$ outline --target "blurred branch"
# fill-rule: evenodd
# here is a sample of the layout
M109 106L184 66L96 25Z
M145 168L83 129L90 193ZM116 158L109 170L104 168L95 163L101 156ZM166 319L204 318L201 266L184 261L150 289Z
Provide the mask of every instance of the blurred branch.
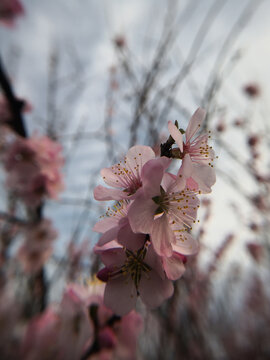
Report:
M50 138L56 139L57 131L55 127L56 123L56 112L57 114L56 105L56 99L58 87L57 76L58 72L59 60L59 55L57 47L54 47L50 54L49 61L48 85L47 94L47 133Z
M213 110L212 107L213 107L214 95L218 90L221 87L222 79L220 72L223 65L226 60L226 55L233 45L237 40L239 36L258 9L260 5L265 1L261 0L256 1L250 0L228 34L219 52L214 65L206 83L208 87L205 91L203 99L203 106L206 108L207 112L206 118L204 122L202 130L207 129L208 125L209 119Z
M155 56L153 61L149 69L144 78L144 82L138 95L132 122L131 123L130 132L130 136L129 147L133 146L137 141L137 130L140 124L141 116L145 110L149 93L153 87L155 83L156 79L160 72L161 65L162 65L166 56L167 56L169 47L171 47L176 38L176 33L176 32L172 25L167 32L167 28L168 24L165 17L164 27L160 41L157 47ZM181 14L181 18L184 21L178 20L182 27L184 26L186 20L192 12L194 8L194 1L189 1L186 7ZM177 35L179 35L180 29L177 30ZM170 13L170 17L174 14ZM173 23L172 19L170 23Z
M24 105L24 102L17 99L14 94L13 90L7 75L4 68L0 56L0 85L7 100L13 117L12 122L11 120L10 125L14 131L18 134L23 137L27 137L27 132L25 126L22 115L22 109Z
M15 224L25 226L29 224L26 220L18 218L19 217L14 216L2 211L0 211L0 219L3 220L4 220L12 224Z
M179 86L183 81L188 74L193 65L196 60L196 57L203 43L203 42L212 26L217 15L221 11L222 7L226 4L226 1L215 1L208 11L201 24L192 43L190 50L184 63L181 69L178 74L170 85L168 91L163 109L161 111L157 121L157 127L162 122L165 116L167 116L174 100L177 95L177 90Z

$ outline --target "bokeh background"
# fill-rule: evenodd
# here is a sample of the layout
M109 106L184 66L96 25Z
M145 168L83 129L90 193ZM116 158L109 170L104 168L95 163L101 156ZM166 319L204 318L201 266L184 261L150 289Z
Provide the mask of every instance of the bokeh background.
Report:
M151 145L158 153L159 145L168 135L167 122L177 120L184 129L193 112L200 106L208 111L204 130L211 131L211 143L218 157L216 161L217 181L211 194L203 199L199 214L200 223L193 230L201 245L200 253L196 259L189 259L185 275L177 283L174 297L160 310L145 314L146 329L139 346L139 357L148 359L269 359L270 349L267 339L270 335L269 285L270 177L269 154L270 132L270 67L270 48L269 1L153 0L113 0L57 0L24 0L25 16L18 20L13 30L0 28L0 47L2 59L9 74L16 94L32 104L33 111L25 117L28 131L48 135L62 144L65 157L65 190L58 200L46 203L45 214L52 219L59 233L54 255L47 266L47 275L52 284L50 294L52 301L58 298L64 285L63 274L71 244L87 248L81 263L81 276L88 277L91 267L99 265L90 253L98 237L91 229L99 216L105 212L105 206L93 200L92 189L101 182L100 169L117 162L133 144Z

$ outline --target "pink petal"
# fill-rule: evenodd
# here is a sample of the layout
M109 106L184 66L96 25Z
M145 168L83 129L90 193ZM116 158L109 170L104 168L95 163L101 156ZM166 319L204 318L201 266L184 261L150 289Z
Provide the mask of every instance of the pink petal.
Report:
M163 178L162 180L162 184L161 184L166 193L179 192L180 192L184 189L186 185L186 181L185 177L181 176L177 177L177 176L170 173L165 173Z
M181 257L174 253L171 257L167 258L168 257L163 257L162 260L164 269L169 280L176 280L180 278L183 274L185 271L185 267L181 258Z
M193 165L193 169L192 178L195 180L198 185L199 189L204 193L209 193L213 190L211 190L211 186L213 186L216 181L216 177L214 169L208 165L203 165L194 163Z
M176 126L170 121L168 123L168 129L170 134L175 141L179 148L182 153L183 151L183 139L182 134Z
M143 317L134 311L132 312L125 316L121 320L121 326L117 330L118 347L116 351L119 359L138 360L137 353L137 339L139 334L143 329Z
M128 224L122 227L119 231L117 237L118 242L122 245L130 250L136 251L137 250L143 246L145 239L145 234L137 234L133 232L131 228L129 222Z
M111 168L103 168L101 171L101 176L102 176L105 183L110 186L118 188L124 187L121 181L121 177L118 173L118 172Z
M154 202L152 199L145 199L142 195L134 200L129 209L128 213L128 217L131 228L133 232L139 233L143 233L147 234L151 232L152 227L154 219L154 215L156 210L158 206Z
M152 270L152 271L143 275L139 284L139 291L141 298L145 305L151 309L157 307L162 304L163 301L172 296L174 289L171 281L167 279L161 279L156 272Z
M183 177L187 178L191 176L192 176L193 169L193 165L192 161L190 157L190 155L186 154L183 159L182 162L182 164L178 172L177 176L179 177L181 175Z
M200 190L198 183L191 177L190 176L187 180L186 178L186 187L193 191L196 191Z
M199 245L198 241L193 238L188 232L184 231L183 232L177 233L176 240L176 242L172 245L174 253L175 252L185 255L192 255L196 254L199 250Z
M172 255L172 248L171 244L176 241L175 240L174 232L172 231L167 218L165 214L164 214L158 218L154 221L151 233L151 239L155 250L159 255L168 257Z
M161 260L161 257L154 251L153 246L151 243L147 250L147 252L145 258L145 263L147 263L163 280L165 277L165 275L163 267Z
M110 242L103 245L104 246L95 245L93 249L94 253L95 253L99 254L104 252L105 250L118 249L116 248L123 249L123 247L115 240L114 240Z
M155 158L155 154L152 148L148 146L137 145L130 148L127 153L126 158L126 164L130 169L134 169L135 167L139 166L140 172L143 167L145 163L146 163L150 160Z
M206 113L204 109L200 108L198 108L192 116L187 127L185 135L186 135L186 143L187 143L191 140L194 135L199 129L201 127L201 123L202 123L205 117Z
M103 282L107 282L109 280L111 272L111 269L107 267L104 268L98 271L98 273L96 275L97 278Z
M101 185L98 185L94 190L94 196L95 200L101 201L114 200L119 200L124 199L128 197L128 194L125 192L119 189L113 189L107 188ZM112 185L118 187L122 185Z
M96 252L100 254L102 261L105 265L105 266L109 267L113 266L120 267L125 263L126 259L126 255L123 249L124 248L112 248L102 251L103 250L99 251L97 250Z
M125 315L135 308L137 299L137 293L135 285L130 276L121 276L117 278L110 279L105 288L104 297L104 305L109 308L117 315L121 316Z
M96 223L92 229L94 231L100 233L104 233L109 230L113 227L115 227L118 223L118 219L114 217L105 217Z
M151 160L146 163L143 168L142 173L142 177L143 189L145 196L149 197L151 198L160 194L160 186L163 176L165 170L169 165L171 161L170 159L163 157L160 158Z
M116 239L120 228L121 227L117 226L115 227L110 229L103 234L100 238L97 244L99 245L97 246L102 246L107 243L112 241L112 240Z
M173 174L167 172L165 173L164 174L164 175L162 179L161 185L162 187L166 192L170 192L169 190L174 184L176 180L176 176Z

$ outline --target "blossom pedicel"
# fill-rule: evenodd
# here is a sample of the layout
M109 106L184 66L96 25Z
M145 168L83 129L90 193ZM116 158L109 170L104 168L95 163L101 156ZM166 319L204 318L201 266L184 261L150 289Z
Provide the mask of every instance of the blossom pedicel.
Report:
M208 145L209 134L197 134L205 117L205 111L199 108L192 116L186 130L180 129L171 122L167 123L170 135L166 143L161 144L161 157L156 158L152 149L147 146L133 146L128 152L124 160L110 168L106 168L101 171L104 181L112 188L107 188L100 185L95 188L94 193L95 199L100 201L109 200L115 200L116 204L107 211L106 216L95 225L94 230L103 234L95 248L105 266L98 274L99 279L106 282L104 298L105 305L112 309L117 315L125 315L135 307L138 296L148 308L154 308L160 305L173 294L172 280L180 278L184 274L187 256L196 254L199 249L199 243L191 235L192 226L196 221L199 204L198 194L211 192L211 187L216 182L215 172L213 167L214 153L212 147ZM181 161L179 170L174 174L167 172L173 158Z

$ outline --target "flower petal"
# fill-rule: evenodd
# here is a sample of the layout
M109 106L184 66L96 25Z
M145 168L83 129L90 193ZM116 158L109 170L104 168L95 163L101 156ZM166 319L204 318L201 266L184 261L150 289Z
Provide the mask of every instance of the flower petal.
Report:
M190 177L186 179L186 187L195 192L199 191L200 189L198 183L191 177Z
M188 177L192 176L193 168L193 164L189 154L186 154L183 159L182 162L182 163L177 175L179 178L181 174L181 177L189 178Z
M169 188L170 189L173 184L174 186L174 184L176 180L176 176L173 174L167 172L165 173L164 174L164 175L162 179L161 185L163 189L167 192L169 192Z
M105 232L100 238L97 244L98 246L102 246L107 243L112 241L112 240L116 239L120 228L121 227L117 226L115 227L114 227Z
M185 271L185 267L183 263L182 258L176 253L172 253L174 254L170 257L162 257L162 261L164 269L169 280L176 280L180 278L183 274Z
M126 260L126 255L122 247L120 248L111 248L103 250L101 250L97 247L95 250L96 253L100 254L102 262L108 267L115 266L120 268L125 262Z
M150 272L143 275L139 284L139 292L142 300L149 309L157 307L162 304L163 301L172 296L174 289L171 281L167 279L161 279L156 272L152 270Z
M95 200L101 201L114 200L119 200L123 199L128 198L128 193L125 192L119 189L113 189L107 188L101 185L98 185L94 190L94 196ZM118 185L116 186L120 186L122 185Z
M130 277L131 276L121 276L117 278L110 279L106 285L104 295L104 305L109 308L117 315L121 316L125 315L135 308L137 299L137 294L136 289L134 283Z
M125 247L130 250L135 251L142 247L144 243L145 239L145 234L137 234L133 232L131 228L129 223L128 223L119 230L117 237L118 242Z
M146 163L143 168L142 173L142 179L143 189L145 196L151 198L160 194L160 186L164 173L165 170L169 165L171 161L170 159L163 157L160 158L151 160Z
M123 249L123 247L115 240L114 240L110 242L105 244L102 246L100 246L96 244L93 249L94 253L99 254L105 251L105 250L118 249Z
M154 245L150 244L147 250L147 252L145 257L145 261L163 280L165 277L165 275L161 260L161 257L154 251L153 246Z
M163 188L167 193L178 192L182 191L185 187L186 185L186 181L185 177L181 176L176 176L172 174L168 173L165 173L162 182L162 186Z
M188 143L201 126L201 124L205 118L206 112L204 109L200 108L198 108L192 116L187 127L185 135L186 135L186 143Z
M142 233L147 234L151 232L152 227L154 219L154 215L156 210L158 206L154 202L152 199L145 199L143 195L137 197L131 205L128 212L128 217L131 228L133 232L138 233Z
M199 245L198 241L191 236L188 232L184 231L177 233L176 237L176 241L173 245L172 243L173 251L183 255L193 255L197 253L199 249Z
M155 154L152 148L148 146L138 145L130 148L127 153L126 158L126 166L130 168L130 169L134 169L135 167L139 167L139 173L140 173L145 163L146 163L150 160L155 158Z
M194 163L193 166L193 170L192 177L198 185L199 190L200 190L204 193L209 193L213 190L211 190L211 186L213 186L216 181L215 169L208 165L203 165Z
M118 218L112 217L105 217L96 223L92 229L94 231L100 233L104 233L109 230L113 227L115 227L118 223Z
M156 219L154 221L152 228L151 234L151 238L153 245L154 248L157 253L158 254L162 256L171 256L172 254L172 247L171 245L175 240L174 232L172 230L170 226L166 215L164 213L163 215Z

